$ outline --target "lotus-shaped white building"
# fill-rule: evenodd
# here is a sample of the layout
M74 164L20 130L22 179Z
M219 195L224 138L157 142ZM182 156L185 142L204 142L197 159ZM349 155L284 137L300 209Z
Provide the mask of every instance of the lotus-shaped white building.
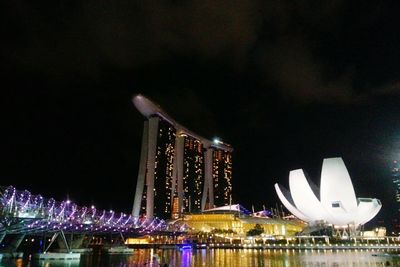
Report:
M329 158L323 160L320 185L320 190L310 181L306 177L302 169L292 170L289 175L289 182L290 192L280 185L275 183L276 192L279 198L286 208L294 215L300 219L312 225L322 223L331 224L337 226L347 226L352 225L355 227L364 224L376 216L382 206L380 201L375 198L356 198L351 179L342 158Z

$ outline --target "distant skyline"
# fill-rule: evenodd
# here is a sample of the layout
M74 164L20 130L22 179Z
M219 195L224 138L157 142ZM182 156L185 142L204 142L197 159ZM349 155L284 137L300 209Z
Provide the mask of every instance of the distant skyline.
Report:
M278 200L273 188L275 181L285 185L290 170L302 167L317 184L323 158L342 156L354 183L357 196L367 196L382 199L382 210L375 220L399 216L395 209L394 188L391 177L391 162L400 158L400 60L398 30L399 3L395 1L361 5L344 1L333 1L328 4L315 1L270 3L262 1L231 2L201 1L197 2L115 1L107 5L92 0L68 5L57 3L29 3L25 1L8 1L0 12L3 23L1 50L2 81L0 103L1 138L0 143L0 183L59 199L69 197L81 205L93 205L129 212L132 208L139 162L143 117L131 103L132 95L142 93L158 103L181 124L207 138L217 137L233 146L233 202L239 202L248 208L274 207Z

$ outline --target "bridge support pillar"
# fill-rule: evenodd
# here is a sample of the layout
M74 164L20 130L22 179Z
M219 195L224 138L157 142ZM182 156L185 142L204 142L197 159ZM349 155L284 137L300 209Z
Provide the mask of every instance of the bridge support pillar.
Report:
M68 252L70 252L70 248L66 239L64 232L62 230L59 232L54 233L50 241L50 242L45 249L44 252L45 253L47 252L54 242L55 241L57 240L57 242L61 250L65 249ZM61 242L59 241L61 238Z
M6 235L6 234L5 230L4 232L0 233L0 244L1 244Z
M25 237L25 234L19 234L15 236L10 243L6 248L6 251L9 252L16 252L19 246L22 242Z
M78 235L74 235L72 239L71 237L70 245L71 249L77 249L82 247L83 241L85 237L85 235L84 234L80 234Z
M75 249L79 249L83 247L82 245L84 240L85 236L84 234L76 234L70 233L72 234L65 234L65 240L64 237L62 235L58 235L57 242L58 245L61 251L66 251Z
M67 250L67 245L65 241L64 240L61 235L58 235L56 239L57 244L60 250Z

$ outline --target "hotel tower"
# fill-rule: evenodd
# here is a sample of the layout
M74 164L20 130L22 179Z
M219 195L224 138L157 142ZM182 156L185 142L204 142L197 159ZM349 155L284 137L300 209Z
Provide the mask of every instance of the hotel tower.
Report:
M159 106L142 95L136 95L133 99L134 106L146 117L143 129L141 152L132 216L136 217L144 214L148 220L156 216L162 218L179 218L184 212L195 212L218 206L229 205L231 201L232 189L232 148L229 144L216 140L212 141L204 138L180 125L165 112Z

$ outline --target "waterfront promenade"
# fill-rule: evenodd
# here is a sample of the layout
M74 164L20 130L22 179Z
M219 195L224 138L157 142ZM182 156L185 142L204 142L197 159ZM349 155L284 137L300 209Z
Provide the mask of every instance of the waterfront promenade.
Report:
M400 244L365 244L360 243L350 244L267 244L240 244L218 243L211 243L209 244L193 244L192 247L194 249L257 249L280 250L345 250L400 250ZM138 248L142 249L153 248L158 249L162 248L165 249L165 244L140 244L136 245L129 245L130 248ZM173 249L175 244L169 244L169 248ZM179 243L175 245L178 247Z
M287 266L304 267L327 266L346 267L399 266L400 263L397 257L388 256L381 250L342 250L303 250L281 249L199 249L187 250L165 249L134 249L131 254L109 255L104 254L100 255L93 254L83 255L80 260L72 261L45 260L39 261L26 258L16 260L8 259L3 259L0 265L5 266L36 266L59 267L89 267L93 266L106 267L133 266L158 266L165 264L170 267L188 266L199 267L203 266L226 267L248 266L250 267L263 266L278 267Z

